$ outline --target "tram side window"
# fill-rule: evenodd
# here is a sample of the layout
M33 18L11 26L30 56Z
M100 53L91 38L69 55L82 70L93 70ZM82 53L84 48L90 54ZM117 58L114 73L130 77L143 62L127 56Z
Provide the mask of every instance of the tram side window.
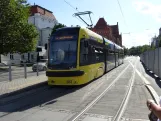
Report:
M89 45L88 48L84 47L84 41L81 41L80 46L80 66L86 65L93 64L100 62L103 62L104 60L104 54L102 49L98 48L93 45Z
M103 62L104 60L104 54L102 49L95 48L96 61L98 63L99 62Z
M115 61L115 55L114 51L110 51L109 49L107 57L109 62L114 63Z
M88 61L89 57L88 58L89 55L88 54L89 48L87 48L84 46L84 42L85 41L81 40L80 45L80 64L81 66L86 65L88 64L89 60Z

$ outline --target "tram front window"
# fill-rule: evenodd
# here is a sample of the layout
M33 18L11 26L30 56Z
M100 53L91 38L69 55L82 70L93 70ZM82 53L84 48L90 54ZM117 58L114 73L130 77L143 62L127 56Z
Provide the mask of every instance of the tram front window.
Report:
M76 68L76 61L77 63L76 59L77 45L77 40L73 39L67 39L57 40L55 39L51 41L50 45L49 62L49 66L50 66L54 69L67 69Z

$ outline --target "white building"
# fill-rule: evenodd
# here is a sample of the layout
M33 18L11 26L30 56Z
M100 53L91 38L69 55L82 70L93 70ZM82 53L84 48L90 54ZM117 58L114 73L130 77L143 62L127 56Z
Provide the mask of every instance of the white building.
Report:
M45 50L44 47L48 40L49 36L51 33L52 29L58 22L55 17L52 13L52 12L42 7L37 5L33 5L30 10L31 14L29 18L28 17L28 22L34 24L36 27L39 33L39 39L37 45L38 46L42 46L42 50L44 51L39 54L45 58L46 56L47 55ZM31 53L26 53L21 55L19 54L9 54L6 56L0 55L1 57L1 62L4 63L8 64L10 61L13 64L20 64L22 62L28 62L28 61L32 63L36 62L37 56L37 52L29 52Z
M39 37L38 46L45 46L45 45L48 41L50 33L51 35L52 29L53 28L46 27L48 28L43 28L39 30Z

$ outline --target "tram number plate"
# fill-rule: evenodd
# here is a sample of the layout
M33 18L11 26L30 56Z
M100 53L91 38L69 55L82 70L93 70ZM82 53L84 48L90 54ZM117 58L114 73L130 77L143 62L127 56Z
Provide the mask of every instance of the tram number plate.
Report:
M67 80L67 84L72 84L72 80Z
M74 80L67 80L67 84L76 84L78 83Z

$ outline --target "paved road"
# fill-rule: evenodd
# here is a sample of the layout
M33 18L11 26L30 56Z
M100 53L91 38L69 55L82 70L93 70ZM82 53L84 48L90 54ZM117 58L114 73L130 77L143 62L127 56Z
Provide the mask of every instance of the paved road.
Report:
M20 67L12 66L12 79L14 80L15 79L24 78L25 77L24 74L24 67ZM0 81L0 82L3 81L8 81L9 79L9 73L6 68L5 71L1 71L0 74L0 78L1 76ZM37 72L33 72L32 69L32 67L27 67L27 77L34 76L38 75L37 74ZM40 75L45 74L45 71L40 71L39 73Z
M126 120L129 121L140 121L138 120L147 121L148 119L148 114L149 112L146 106L146 100L153 97L151 96L145 87L145 84L141 77L136 73L133 67L140 68L139 58L135 57L129 57L125 59L125 63L117 68L111 71L105 75L98 79L88 84L83 86L71 87L58 87L56 86L52 87L44 86L31 91L30 93L27 93L22 97L16 100L9 101L5 103L0 101L0 121L60 121L71 121L77 115L82 111L84 111L79 120L88 121L111 121L115 116L120 109L121 105L125 98L129 88L132 86L130 95L127 101L127 105L125 105L124 110L121 116L122 117L120 121ZM93 105L86 110L88 106L93 103ZM94 103L92 102L97 99L99 99ZM131 81L133 81L132 85L130 87ZM113 84L109 89L108 87L113 83ZM99 96L103 94L102 98Z

